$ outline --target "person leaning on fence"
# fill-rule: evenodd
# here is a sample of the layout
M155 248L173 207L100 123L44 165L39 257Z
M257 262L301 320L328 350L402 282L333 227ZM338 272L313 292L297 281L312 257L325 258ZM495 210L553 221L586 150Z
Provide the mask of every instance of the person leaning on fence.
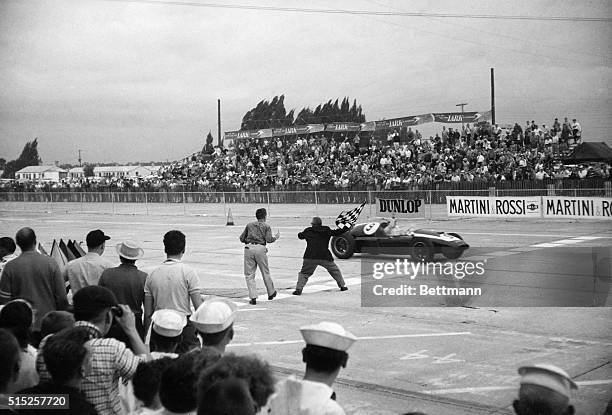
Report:
M255 305L257 298L257 286L255 280L255 275L258 266L260 269L268 295L268 299L271 300L277 295L269 270L266 244L276 242L280 237L280 233L278 230L275 236L272 235L271 227L266 223L267 213L266 209L262 208L256 210L256 215L257 221L248 223L239 238L241 242L245 244L244 257L244 272L250 299L250 304Z
M311 226L298 233L298 238L306 240L307 246L303 258L303 264L298 276L298 280L293 295L300 295L309 278L314 272L319 265L325 268L336 282L341 291L348 290L340 270L333 260L333 258L328 248L330 238L345 233L348 229L340 228L333 230L327 226L322 226L322 221L320 217L312 217Z

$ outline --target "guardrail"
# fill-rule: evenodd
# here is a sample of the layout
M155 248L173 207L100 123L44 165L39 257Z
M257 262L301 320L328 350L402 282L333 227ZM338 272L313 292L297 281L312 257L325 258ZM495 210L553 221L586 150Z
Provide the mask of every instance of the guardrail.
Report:
M423 217L428 219L446 217L446 196L481 196L496 197L509 196L517 197L540 196L603 197L612 197L612 187L607 185L602 188L588 188L558 189L551 185L544 189L500 189L492 187L478 190L411 190L389 191L324 191L207 192L0 192L0 210L37 211L71 213L96 213L117 214L226 216L230 208L234 216L252 217L257 207L267 207L271 217L312 215L335 216L342 210L366 201L367 207L365 212L371 216L375 210L376 198L424 199Z

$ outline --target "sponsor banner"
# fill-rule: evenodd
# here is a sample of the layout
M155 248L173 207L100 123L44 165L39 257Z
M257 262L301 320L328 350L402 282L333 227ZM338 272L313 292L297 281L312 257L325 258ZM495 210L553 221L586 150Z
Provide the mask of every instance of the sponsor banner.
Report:
M543 217L548 218L601 219L612 220L612 198L584 197L553 197L545 196L543 199Z
M311 134L312 133L323 132L325 128L323 124L307 124L309 125L304 125L276 128L272 129L272 136L277 137L291 135Z
M421 114L423 115L418 115L377 121L374 122L375 128L376 130L387 129L399 128L404 127L413 126L433 121L432 114Z
M541 197L481 197L459 196L447 196L447 215L453 217L525 217L540 218L542 215Z
M360 127L361 127L359 123L352 123L346 122L348 123L331 123L326 125L325 127L325 131L336 132L360 131Z
M419 217L424 216L424 210L425 204L423 199L386 199L376 198L376 216L390 217L394 214L396 218L402 218Z
M482 121L486 119L490 116L488 112L478 113L480 112L453 112L449 113L433 113L433 118L435 122L446 123L472 123Z
M272 137L272 129L262 129L260 130L236 131L229 131L224 133L224 139L227 140L256 139L257 138L268 138Z

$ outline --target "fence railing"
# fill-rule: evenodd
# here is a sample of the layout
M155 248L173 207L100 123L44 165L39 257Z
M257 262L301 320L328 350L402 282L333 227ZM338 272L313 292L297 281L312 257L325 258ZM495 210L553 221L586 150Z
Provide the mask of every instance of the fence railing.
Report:
M602 197L612 197L612 185L607 181L602 188L582 188L560 189L551 184L547 188L529 189L501 189L493 187L476 190L411 190L389 191L326 191L204 192L0 192L0 210L41 211L69 213L97 213L120 214L225 216L231 208L233 216L252 217L256 207L267 207L271 216L297 216L310 215L333 216L338 214L340 210L365 202L368 206L366 213L371 215L375 210L376 198L392 198L421 199L425 201L423 218L446 217L446 196L505 196L516 197L539 196Z
M213 193L234 193L283 192L312 192L380 191L385 191L384 186L369 184L355 184L348 188L337 188L331 184L313 186L309 184L294 183L290 185L276 186L253 186L250 190L238 189L230 186L213 189L195 184L178 184L171 187L165 185L159 188L149 187L146 183L138 187L123 187L100 185L85 188L57 188L45 187L34 189L22 183L23 188L14 189L8 188L0 188L0 194L16 192L91 193L111 192L118 193L180 193L184 192ZM491 187L499 189L522 190L546 189L551 185L559 189L593 189L604 188L605 184L609 179L596 177L581 179L562 179L499 181L484 181L434 182L423 185L410 184L388 189L394 191L403 191L407 190L418 191L442 191L446 190L457 191L463 191L486 190Z

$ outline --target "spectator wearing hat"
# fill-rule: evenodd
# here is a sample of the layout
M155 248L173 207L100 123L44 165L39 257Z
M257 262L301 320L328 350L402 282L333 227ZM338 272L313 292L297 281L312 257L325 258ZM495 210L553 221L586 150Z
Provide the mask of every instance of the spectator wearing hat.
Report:
M15 254L16 249L16 245L12 238L8 237L2 237L0 240L0 276L6 263L18 257Z
M97 229L88 233L86 237L86 242L88 250L87 254L84 256L69 262L65 269L65 274L67 279L70 283L73 295L79 290L84 287L92 285L97 285L103 271L114 266L111 262L102 257L105 250L105 242L111 238L104 234L102 230Z
M218 383L233 379L244 381L251 398L250 403L248 397L241 396L240 400L247 404L252 403L256 412L263 408L274 391L274 381L269 364L254 355L237 355L229 353L223 356L218 361L201 372L197 387L198 403L198 415L209 414L209 403L206 398L212 398L214 405L218 407L223 405L230 406L233 402L223 401L216 395L220 392L213 390ZM269 413L262 409L261 414ZM282 415L290 415L288 412ZM233 414L239 412L229 412ZM316 413L320 415L324 413Z
M20 346L21 361L17 381L14 383L12 392L33 386L38 383L39 377L36 368L36 360L37 350L30 344L32 336L32 326L34 313L31 305L28 301L21 299L17 299L9 302L0 310L0 328L8 330L14 335Z
M266 222L267 216L267 212L265 208L261 208L256 210L255 214L257 221L248 223L239 238L241 242L245 244L244 257L244 272L251 305L255 305L258 296L255 277L258 266L262 275L267 292L269 301L274 299L277 294L269 270L266 244L276 242L280 237L280 233L278 230L275 236L272 235L271 227Z
M93 358L91 374L82 383L82 390L89 401L93 404L100 415L122 414L123 411L119 395L119 378L130 380L134 374L139 363L150 358L147 348L143 343L136 329L134 315L128 305L118 305L114 294L106 288L93 285L80 289L73 298L74 303L75 327L83 327L89 334L91 340L87 343L91 349ZM129 350L124 343L112 338L105 338L114 320L118 322L127 335L134 351ZM49 374L46 367L43 355L39 354L37 358L37 367L41 380L49 380ZM42 340L40 347L44 350L45 343L50 337Z
M12 409L8 405L8 395L12 389L18 377L20 362L20 347L14 335L9 331L4 329L0 329L0 413L11 413Z
M42 382L33 387L21 390L17 393L28 395L49 395L64 394L68 395L68 408L61 410L57 410L53 413L71 415L97 415L98 413L94 407L80 390L83 379L91 373L92 361L91 349L88 345L89 335L85 328L73 328L63 330L48 339L42 351L42 355L51 380ZM20 415L40 414L38 409L19 410Z
M214 348L223 354L227 345L232 341L234 335L233 324L235 320L237 306L228 301L220 299L212 299L204 302L190 318L192 323L199 335L203 346Z
M331 236L339 236L348 230L339 228L333 230L327 226L322 226L322 221L320 217L312 217L311 226L298 233L298 238L307 242L307 246L303 256L303 264L298 276L298 280L293 295L301 295L304 287L307 283L308 279L314 272L318 266L324 267L336 282L341 291L348 290L339 267L335 263L328 247Z
M338 324L329 322L320 322L322 323L302 327L300 331L306 343L306 347L302 351L303 360L306 364L306 371L303 380L299 380L295 376L291 376L285 381L280 384L261 414L286 415L345 415L344 411L335 400L335 395L332 386L341 368L345 367L348 359L347 351L357 338Z
M170 309L175 310L186 316L188 321L187 326L183 329L182 340L177 350L179 354L200 346L195 331L189 320L191 313L190 300L196 310L202 302L199 277L193 269L182 262L182 258L185 252L186 240L184 234L176 229L166 233L163 240L165 252L167 257L163 264L151 272L146 280L144 290L145 296L144 307L145 311L144 322L145 332L150 326L152 314L158 309Z
M184 314L180 313L175 310L165 309L154 311L152 318L152 326L150 342L151 354L154 358L165 357L178 357L176 350L181 342L183 329L187 324L187 320Z
M104 269L97 285L107 288L112 291L117 299L118 303L128 305L134 314L136 321L136 327L142 340L145 335L143 320L144 287L147 276L145 272L140 271L136 266L136 261L142 258L144 254L143 250L135 241L127 240L116 245L116 251L119 256L120 264L118 267ZM120 336L119 339L122 340L123 333L114 333Z
M35 232L30 228L25 227L19 230L16 235L16 242L22 252L17 258L7 263L0 278L0 303L4 303L17 298L27 298L33 306L35 311L33 329L38 331L42 317L50 311L57 310L65 310L68 306L64 281L61 271L57 263L50 257L36 252L37 242Z
M518 399L513 402L514 411L518 415L572 415L576 412L571 402L571 391L579 389L576 384L564 370L553 365L545 364L535 364L537 365L521 367L518 371L521 376Z

